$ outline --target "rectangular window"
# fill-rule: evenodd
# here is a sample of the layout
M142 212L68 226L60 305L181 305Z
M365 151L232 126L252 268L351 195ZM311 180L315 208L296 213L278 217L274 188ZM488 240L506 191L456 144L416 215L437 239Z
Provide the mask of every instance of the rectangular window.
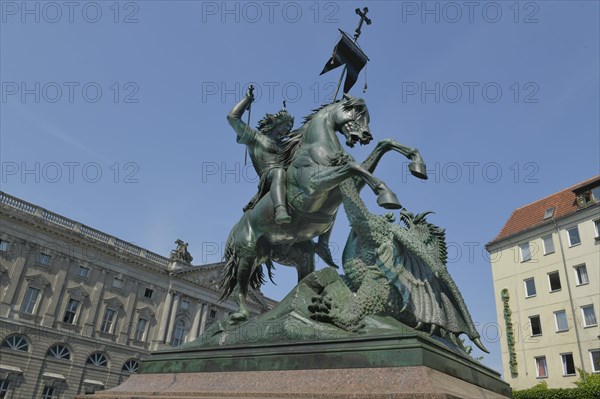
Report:
M575 375L576 373L573 357L572 353L561 354L563 372L563 376L568 376Z
M556 331L558 332L567 331L568 329L568 325L567 318L565 310L561 310L561 311L554 312L556 325Z
M209 317L212 319L216 318L217 314L216 310L212 309L211 309L209 313Z
M123 279L118 277L114 277L112 283L112 287L115 289L122 289L124 285L124 281Z
M594 226L595 236L596 240L600 239L600 219L594 221Z
M0 399L5 399L8 391L9 385L9 381L5 379L0 379Z
M89 268L81 265L79 265L77 271L77 276L81 278L88 278L90 270Z
M8 252L9 244L8 242L4 240L0 240L0 252Z
M561 290L561 283L559 274L558 270L554 272L548 273L549 284L550 288L550 292L553 292Z
M107 308L105 311L102 321L101 327L101 331L105 333L110 333L112 332L114 319L116 313L113 309Z
M42 395L42 399L53 399L55 398L54 394L55 392L55 388L51 386L45 386Z
M530 249L529 242L522 244L518 247L520 248L521 262L529 261L531 258L531 253Z
M49 265L50 263L50 255L42 252L41 252L39 253L38 254L36 260L37 263L44 265Z
M574 266L575 275L576 279L576 285L584 285L589 283L589 277L588 279L587 269L585 264L581 264L583 265Z
M578 227L576 226L572 228L567 230L568 235L569 245L570 247L578 245L581 243L581 242L578 229Z
M144 297L148 298L152 298L154 291L152 289L148 288L146 288L144 293Z
M597 325L597 321L595 313L593 304L589 305L583 306L581 308L583 316L584 323L584 327L588 327L595 326Z
M555 252L554 244L553 243L552 235L547 235L549 236L542 237L544 251L544 255L550 254Z
M536 377L539 378L544 378L548 377L548 372L547 368L546 357L544 356L540 356L542 357L535 357L536 365Z
M538 336L542 335L542 333L541 322L539 314L535 316L531 316L529 317L531 328L531 332L532 336Z
M35 312L38 298L40 291L38 288L28 287L24 300L22 307L22 311L25 313L32 314Z
M525 280L524 279L526 298L527 296L527 298L536 296L536 291L535 282L534 278L530 278Z
M135 335L135 339L138 341L144 341L145 337L147 324L148 322L147 320L143 318L139 318L137 323Z
M74 324L76 319L77 311L80 302L74 299L70 298L67 305L63 319L63 322L71 324Z
M590 350L590 355L592 368L593 372L598 373L600 373L600 349L596 349L598 350Z
M188 310L190 306L190 304L189 300L183 299L180 306L182 310Z

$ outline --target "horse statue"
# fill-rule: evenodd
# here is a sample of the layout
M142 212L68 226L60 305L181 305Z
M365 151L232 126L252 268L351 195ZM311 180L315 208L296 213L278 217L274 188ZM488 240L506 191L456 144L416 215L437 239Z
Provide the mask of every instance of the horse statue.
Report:
M369 113L364 100L345 95L343 99L322 106L306 117L301 127L292 134L284 154L287 158L287 204L293 220L288 224L277 224L274 219L274 206L270 195L263 196L252 209L247 210L231 231L227 240L224 254L225 262L225 273L221 286L224 290L223 299L233 294L239 310L228 319L233 323L248 320L249 314L246 300L249 286L256 289L265 282L263 264L267 267L268 276L272 279L273 261L296 268L299 281L315 270L315 246L312 239L330 231L343 198L339 187L346 179L353 178L359 188L368 185L377 197L378 206L388 209L400 209L401 205L396 196L385 183L372 174L383 154L393 149L411 160L409 169L414 176L426 179L425 165L418 150L404 146L390 139L381 141L362 164L356 162L343 148L336 133L343 134L349 147L368 144L372 139L369 127Z

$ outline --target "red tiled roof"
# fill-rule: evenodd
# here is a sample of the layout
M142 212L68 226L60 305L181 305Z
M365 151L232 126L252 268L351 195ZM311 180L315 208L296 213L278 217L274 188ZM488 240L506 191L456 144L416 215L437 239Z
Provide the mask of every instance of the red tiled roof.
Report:
M574 192L579 188L593 183L600 182L600 174L594 177L529 204L514 210L510 217L495 239L491 241L488 245L520 232L527 230L543 223L545 211L552 207L556 207L553 216L556 219L567 215L573 213L578 209L576 201L576 196Z

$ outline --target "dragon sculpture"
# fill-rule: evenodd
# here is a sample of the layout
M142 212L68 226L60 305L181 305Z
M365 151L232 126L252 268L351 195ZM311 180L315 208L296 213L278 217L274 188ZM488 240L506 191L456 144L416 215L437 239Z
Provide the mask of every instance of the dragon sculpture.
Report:
M392 213L380 216L370 213L361 199L356 181L349 179L340 185L343 196L343 203L352 228L343 253L344 281L352 293L348 302L333 301L326 293L313 297L309 310L314 320L330 323L345 331L356 332L363 329L366 316L389 316L409 326L449 340L458 347L464 348L459 335L464 333L482 350L489 353L482 343L460 292L447 270L446 263L447 255L444 230L426 221L427 212L415 215L403 209L400 214L401 224L396 224Z

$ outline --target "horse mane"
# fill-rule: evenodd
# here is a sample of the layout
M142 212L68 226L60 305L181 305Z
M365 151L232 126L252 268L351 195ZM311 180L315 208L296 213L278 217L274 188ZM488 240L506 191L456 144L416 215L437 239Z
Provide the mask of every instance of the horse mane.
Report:
M331 103L326 103L315 109L313 109L311 113L303 119L303 122L300 128L290 132L279 140L279 144L281 149L279 156L280 163L285 167L289 166L297 150L300 146L302 140L303 134L307 128L308 123L322 110L330 105L341 104L344 110L347 111L354 109L358 109L359 116L362 116L366 111L366 105L364 100L346 95L347 96Z
M315 109L307 116L303 119L303 124L310 122L318 112L331 105L341 103L344 110L347 111L355 108L359 108L359 115L363 115L366 110L366 105L363 99L353 97L346 95L347 97L337 100L331 103L326 103Z

